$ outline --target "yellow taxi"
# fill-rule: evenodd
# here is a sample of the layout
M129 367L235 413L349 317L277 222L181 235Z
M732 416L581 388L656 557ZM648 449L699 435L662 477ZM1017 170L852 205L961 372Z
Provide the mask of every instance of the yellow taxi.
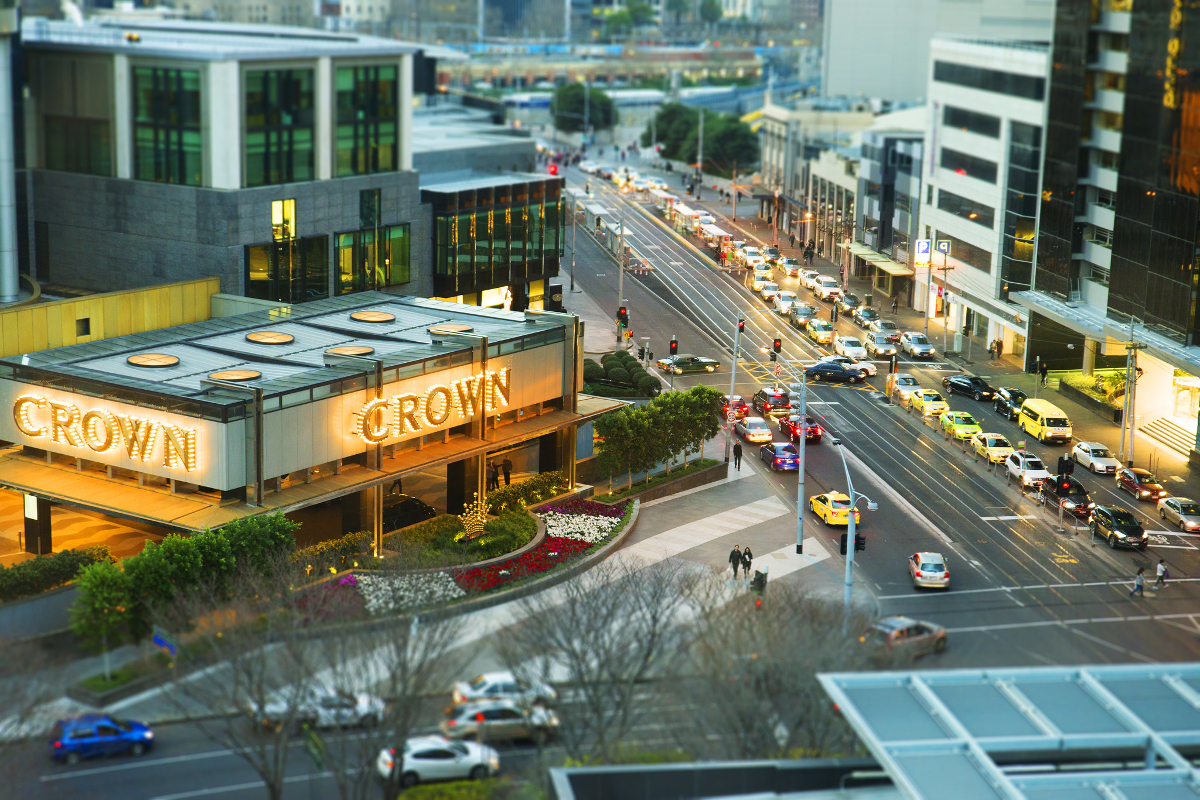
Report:
M1002 463L1014 450L1010 442L1002 434L986 432L980 432L972 435L971 440L976 456L981 457L992 463Z
M806 332L809 338L820 344L831 344L833 336L833 327L828 321L817 318L811 319L806 327Z
M945 436L957 440L965 440L982 431L980 427L969 413L958 411L947 411L941 415L940 420L942 429Z
M809 503L811 511L821 518L826 525L848 525L848 515L850 504L849 496L839 492L829 492L811 497ZM856 526L860 520L860 512L856 507L854 510Z
M912 411L919 412L924 416L938 416L949 410L949 406L938 392L927 389L918 389L911 393L909 406Z

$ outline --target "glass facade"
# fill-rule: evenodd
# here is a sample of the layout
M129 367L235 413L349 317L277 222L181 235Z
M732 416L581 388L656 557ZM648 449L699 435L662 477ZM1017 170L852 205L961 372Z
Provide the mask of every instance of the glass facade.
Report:
M996 183L998 167L995 162L947 148L942 148L941 155L941 167L963 175L990 183Z
M398 67L394 65L337 68L336 176L345 176L395 171L398 167Z
M993 254L985 249L978 247L939 230L936 234L936 241L947 241L951 243L950 257L984 272L990 273ZM935 254L935 267L938 262Z
M245 186L250 187L310 180L314 179L313 70L297 69L248 72L245 77Z
M337 234L337 278L334 291L339 295L405 284L411 280L411 225L407 224L384 226Z
M993 116L945 105L943 113L943 124L949 128L957 128L965 131L993 138L999 138L1000 132L1000 119Z
M47 115L43 119L44 129L45 167L49 169L103 176L113 176L112 160L111 127L107 120L95 120Z
M934 65L934 80L980 90L1036 100L1042 100L1045 92L1045 78L1022 75L996 70L948 62L936 61Z
M1037 221L1037 210L1042 132L1041 127L1010 121L1009 163L1005 196L1004 226L1002 248L1002 274L1001 297L1007 301L1009 292L1032 289L1033 260Z
M950 192L942 188L938 193L938 208L990 229L994 226L995 212L993 208Z
M134 174L136 179L190 185L202 185L202 147L200 75L199 71L151 67L138 67L133 70L134 92Z
M300 303L328 297L328 236L320 235L245 247L245 294L249 297L287 303Z

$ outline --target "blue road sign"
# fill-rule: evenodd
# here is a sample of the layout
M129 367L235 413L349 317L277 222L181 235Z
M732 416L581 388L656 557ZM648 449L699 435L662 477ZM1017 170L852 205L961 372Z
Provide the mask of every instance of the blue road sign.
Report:
M178 649L178 645L175 639L169 634L161 628L155 628L152 638L152 643L157 647L165 652L172 658L176 657Z
M940 252L946 255L950 255L950 246L951 244L949 240L938 240L936 244L936 249Z

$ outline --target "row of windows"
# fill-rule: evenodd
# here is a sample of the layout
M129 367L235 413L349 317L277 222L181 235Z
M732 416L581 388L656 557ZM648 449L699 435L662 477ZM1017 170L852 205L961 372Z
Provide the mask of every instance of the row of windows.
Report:
M946 105L943 112L943 124L949 128L956 128L969 132L993 138L999 138L1000 130L1000 119L994 116Z
M948 148L942 148L941 167L953 171L958 174L975 178L990 183L996 183L997 175L997 163Z
M994 227L995 210L991 207L942 189L938 193L938 208L990 229Z
M950 241L950 257L983 271L991 272L992 253L984 249L971 244L939 230L935 232L937 241Z
M469 273L495 266L541 260L546 257L561 256L563 222L559 202L538 204L452 215L438 215L435 222L435 275L451 275Z
M1045 78L1022 75L996 70L948 62L936 61L934 65L934 80L980 90L1036 100L1042 100L1045 92Z

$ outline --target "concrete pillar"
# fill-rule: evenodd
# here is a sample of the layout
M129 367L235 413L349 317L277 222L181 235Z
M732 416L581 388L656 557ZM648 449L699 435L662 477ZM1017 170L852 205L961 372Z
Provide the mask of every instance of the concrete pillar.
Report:
M241 131L241 87L238 61L215 61L208 63L205 73L206 79L202 86L202 111L204 138L203 160L206 176L205 185L217 189L240 189L242 184L241 162L242 154Z
M398 126L399 134L399 161L398 168L402 170L412 170L413 131L413 56L409 54L403 56L400 63L399 100L400 105Z
M1094 374L1095 363L1097 351L1100 343L1096 340L1089 338L1085 338L1082 369L1082 374L1086 376L1090 376Z
M13 132L12 59L12 44L10 35L0 36L0 302L13 302L19 299L19 282L17 252L17 235L15 196L15 149Z
M330 57L321 57L317 60L314 78L314 123L315 172L317 180L327 180L333 178L334 138L334 98L336 86Z
M131 77L127 55L118 54L113 56L113 139L115 174L118 179L132 179L133 165L133 149L132 122L133 118Z

